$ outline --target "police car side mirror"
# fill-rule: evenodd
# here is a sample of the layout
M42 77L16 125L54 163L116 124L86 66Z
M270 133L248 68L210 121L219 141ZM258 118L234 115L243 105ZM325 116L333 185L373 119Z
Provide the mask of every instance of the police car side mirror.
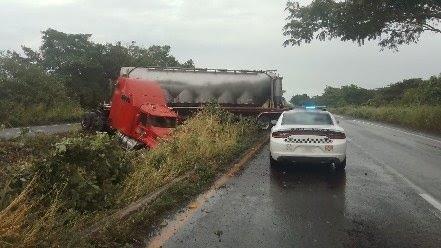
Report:
M271 125L273 125L273 126L277 124L277 120L271 120Z

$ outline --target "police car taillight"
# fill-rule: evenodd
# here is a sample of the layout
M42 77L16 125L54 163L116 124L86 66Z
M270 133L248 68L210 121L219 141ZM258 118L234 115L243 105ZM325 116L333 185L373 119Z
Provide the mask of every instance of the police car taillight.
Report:
M272 133L272 137L275 138L286 138L290 136L290 132L282 131L276 131Z
M328 138L333 139L345 139L346 137L345 133L341 132L331 132L327 134Z

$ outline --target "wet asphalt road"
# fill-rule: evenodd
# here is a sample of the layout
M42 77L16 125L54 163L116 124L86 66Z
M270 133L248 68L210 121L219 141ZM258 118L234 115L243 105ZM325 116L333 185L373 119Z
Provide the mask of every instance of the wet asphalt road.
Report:
M346 129L348 140L346 172L340 173L326 167L309 165L287 166L277 169L271 169L269 165L269 151L267 146L250 162L248 167L238 176L231 179L226 185L208 198L188 219L185 223L174 231L174 235L163 243L163 247L441 247L441 206L437 205L441 199L441 140L434 137L425 137L350 119L341 119L341 125Z
M52 125L36 126L20 128L9 128L2 130L0 130L0 139L7 140L15 138L19 136L22 132L22 130L27 133L25 134L27 135L31 135L31 136L39 133L50 134L64 133L70 131L76 130L81 128L79 123L74 123L70 124L56 124Z

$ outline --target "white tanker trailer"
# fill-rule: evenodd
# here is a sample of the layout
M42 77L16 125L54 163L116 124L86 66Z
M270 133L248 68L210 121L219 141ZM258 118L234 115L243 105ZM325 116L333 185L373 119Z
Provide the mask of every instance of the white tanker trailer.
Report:
M282 96L282 77L277 74L275 70L265 71L233 70L219 69L203 69L163 68L151 67L147 68L135 67L123 67L120 72L120 76L131 78L157 82L163 90L167 101L167 105L182 116L186 116L195 110L199 109L205 104L212 102L216 102L225 109L234 113L249 116L256 116L263 126L268 127L272 119L276 119L285 109L284 102Z
M234 70L204 69L152 68L122 67L121 72L121 76L132 78L155 81L159 83L164 90L168 101L171 106L178 106L183 105L190 106L215 101L222 105L237 106L249 106L273 108L282 105L282 78L273 71L256 71Z

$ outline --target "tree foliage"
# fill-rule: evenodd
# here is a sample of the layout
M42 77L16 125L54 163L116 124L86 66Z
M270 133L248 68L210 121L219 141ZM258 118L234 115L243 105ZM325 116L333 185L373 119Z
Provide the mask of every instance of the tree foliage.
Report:
M45 195L50 199L57 198L64 202L63 207L67 209L74 209L81 212L91 212L101 209L110 208L114 203L111 198L118 191L119 187L131 169L132 165L126 152L120 147L116 141L106 134L99 134L92 136L82 136L65 138L55 145L54 151L45 159L36 164L35 168L38 178L36 182L36 193Z
M176 67L194 67L192 60L186 62L181 64L175 57L170 54L171 47L154 45L147 48L139 46L133 41L128 45L122 45L121 42L102 44L91 42L91 34L68 34L51 29L42 32L42 45L37 52L32 51L32 54L37 54L44 68L53 74L58 76L64 78L71 94L80 101L81 105L88 108L94 107L100 101L104 101L108 96L109 81L118 77L120 68L124 66L156 66L165 67L169 66Z
M294 95L290 102L297 106L301 106L300 102L307 100L315 103L316 104L334 107L349 106L363 106L367 105L372 106L397 105L405 105L409 106L422 105L430 105L441 106L441 75L439 76L433 76L429 79L425 80L421 79L410 79L388 85L388 86L376 89L366 89L352 84L339 87L335 87L327 86L322 95L310 97L306 94L298 95Z
M69 113L79 113L79 106L88 109L96 107L98 103L107 100L110 94L110 82L118 77L120 68L125 66L194 67L192 59L181 63L171 54L171 47L154 45L149 47L138 46L134 41L124 46L121 42L101 44L91 41L92 34L68 34L52 29L48 29L42 32L42 44L37 51L23 46L21 52L11 51L0 53L0 124L13 125L23 125L48 122L52 117L53 121L62 121L69 117ZM40 116L40 120L32 121L34 115Z
M49 119L57 119L57 121L66 121L81 113L80 105L68 96L66 87L59 79L48 74L41 65L32 63L23 58L18 54L14 52L0 53L0 124L8 126L25 125L29 122L38 124L51 121Z
M367 40L374 40L379 39L379 45L383 48L397 49L400 45L413 43L418 41L422 32L429 31L441 34L441 30L437 26L441 18L441 0L346 0L342 1L332 0L314 0L308 6L300 6L297 1L288 1L286 9L289 13L286 24L284 27L284 34L287 38L283 45L300 45L303 43L309 43L314 39L322 40L338 38L344 41L354 41L361 45Z
M311 100L309 96L306 94L299 94L297 95L293 95L291 99L290 98L290 103L294 106L302 106L306 103Z

